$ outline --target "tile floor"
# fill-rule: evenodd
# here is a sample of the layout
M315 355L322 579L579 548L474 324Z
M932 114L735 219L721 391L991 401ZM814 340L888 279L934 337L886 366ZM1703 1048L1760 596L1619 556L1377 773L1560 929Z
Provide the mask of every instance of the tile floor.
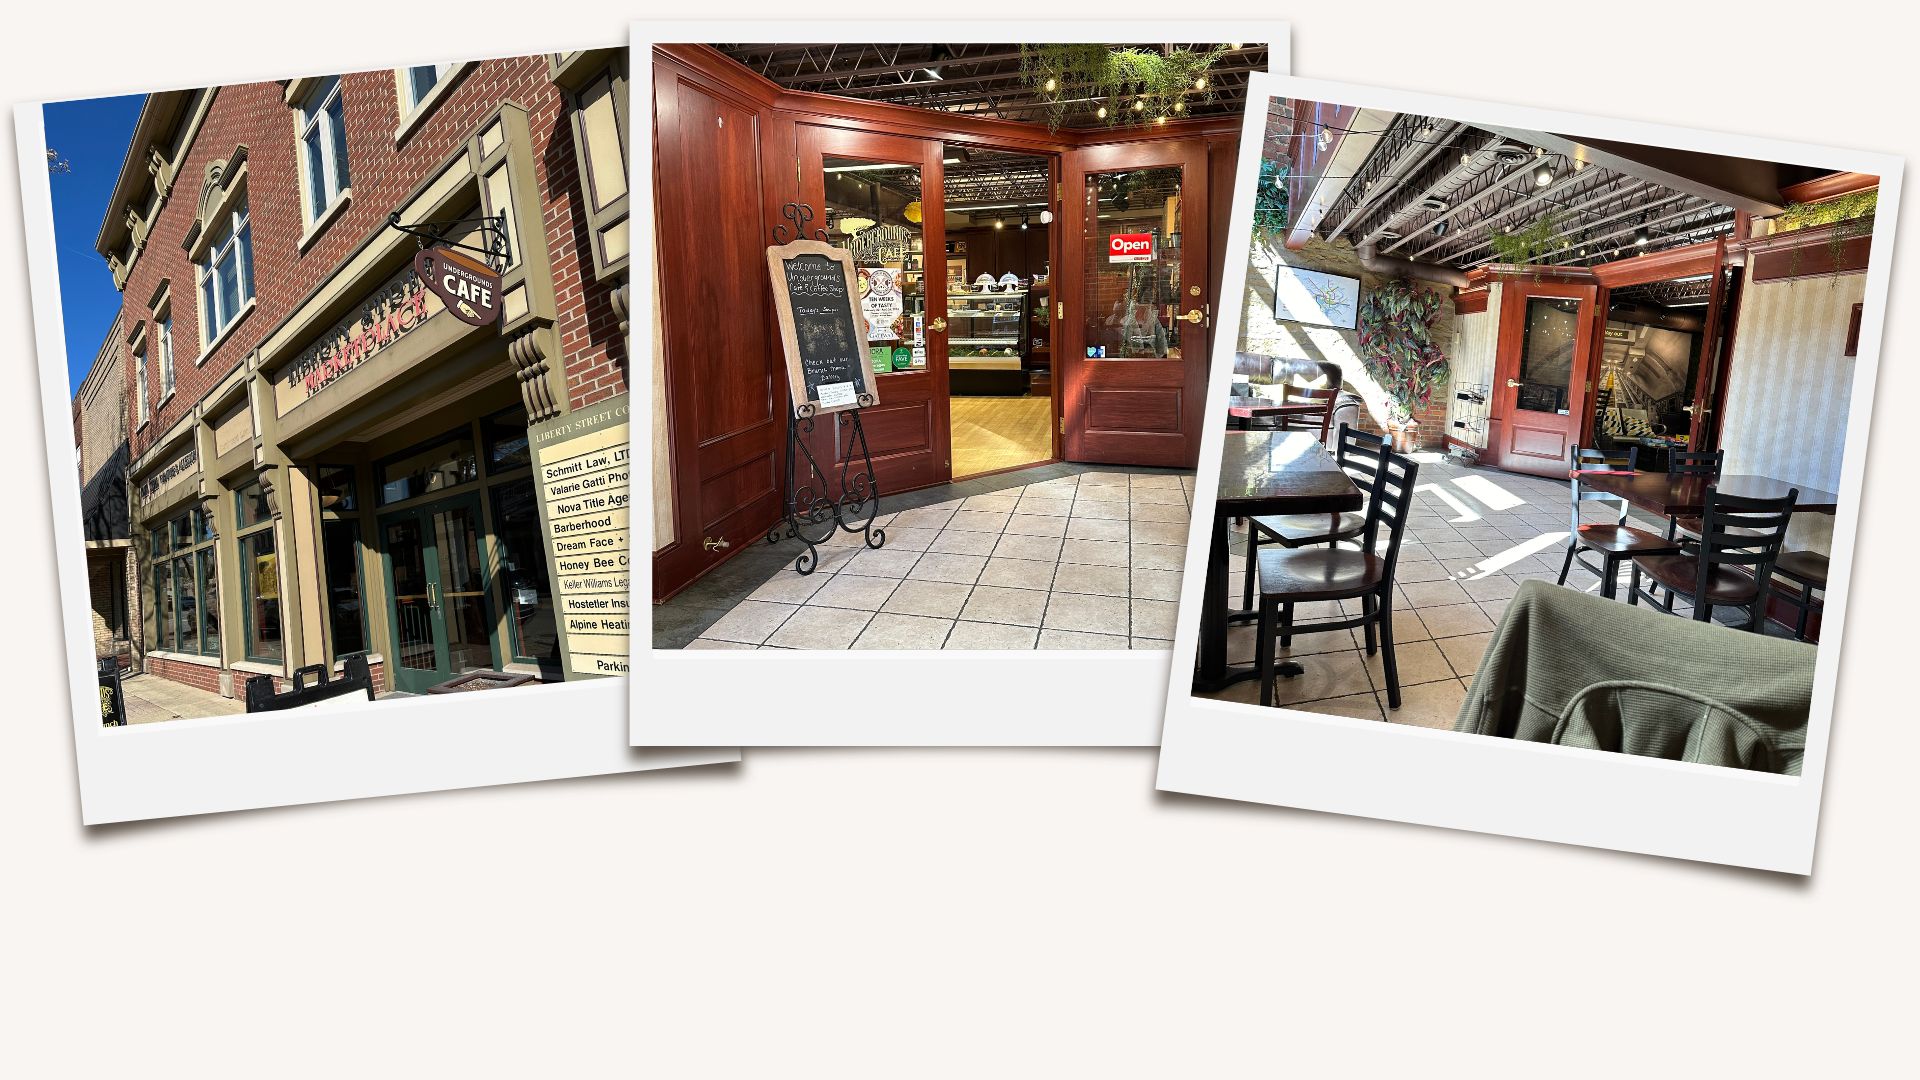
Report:
M1567 482L1463 465L1438 455L1422 454L1416 499L1398 564L1394 626L1402 696L1400 709L1387 710L1382 657L1366 657L1359 632L1337 631L1296 637L1284 655L1303 657L1304 675L1277 681L1275 701L1289 708L1450 730L1508 600L1528 577L1555 581L1562 563L1569 524ZM1359 614L1359 601L1296 606L1297 622ZM1229 662L1245 663L1255 659L1255 627L1236 626L1229 633ZM1244 580L1244 532L1235 533L1229 579L1233 606L1238 607ZM1258 683L1247 680L1209 697L1257 703ZM1575 564L1566 586L1598 594L1599 576ZM1583 507L1584 520L1612 519L1615 505L1590 502ZM1638 527L1664 535L1665 524L1635 510L1631 522ZM1625 565L1616 595L1625 603L1627 576ZM1682 600L1675 611L1691 610Z
M700 633L688 648L887 649L970 649L981 650L1170 648L1194 484L1191 473L1110 471L1083 472L884 514L886 546L872 551L846 533L821 550L820 568L804 577L787 568L775 574Z

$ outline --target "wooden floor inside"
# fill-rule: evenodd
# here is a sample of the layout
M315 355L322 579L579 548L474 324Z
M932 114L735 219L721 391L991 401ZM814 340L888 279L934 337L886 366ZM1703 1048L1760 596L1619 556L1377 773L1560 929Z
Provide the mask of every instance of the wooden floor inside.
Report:
M1051 399L1046 397L955 396L951 400L952 473L955 479L1051 460L1052 444L1050 435Z

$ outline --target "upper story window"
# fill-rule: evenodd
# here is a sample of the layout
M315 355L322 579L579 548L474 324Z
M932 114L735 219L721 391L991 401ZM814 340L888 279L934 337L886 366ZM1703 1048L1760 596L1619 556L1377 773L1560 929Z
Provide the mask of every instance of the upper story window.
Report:
M202 349L211 344L237 317L254 295L249 207L242 201L219 222L209 224L208 228L218 230L198 265L199 293L202 311Z
M156 344L158 358L160 382L160 396L163 401L175 391L175 369L172 340L172 321L170 315L163 318L157 323L156 332L157 339Z
M335 76L319 82L309 94L301 109L300 142L305 182L308 222L321 218L349 188L350 182L340 77Z
M146 360L144 356L136 353L134 359L136 374L136 426L144 426L148 421L148 380Z
M402 83L404 95L402 115L415 111L431 95L435 87L449 78L458 65L453 62L434 65L414 66L402 70Z

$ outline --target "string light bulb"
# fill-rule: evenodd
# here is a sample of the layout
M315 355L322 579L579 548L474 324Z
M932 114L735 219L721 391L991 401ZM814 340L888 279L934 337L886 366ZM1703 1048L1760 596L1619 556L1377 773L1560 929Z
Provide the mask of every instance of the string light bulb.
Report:
M1207 89L1208 83L1207 77L1203 75L1196 78L1194 85L1194 89L1198 91L1203 91Z
M1050 76L1045 81L1044 86L1044 90L1049 93L1057 91L1058 83L1056 78Z
M1108 115L1108 108L1104 105L1100 105L1096 111L1096 117L1100 119L1105 119Z

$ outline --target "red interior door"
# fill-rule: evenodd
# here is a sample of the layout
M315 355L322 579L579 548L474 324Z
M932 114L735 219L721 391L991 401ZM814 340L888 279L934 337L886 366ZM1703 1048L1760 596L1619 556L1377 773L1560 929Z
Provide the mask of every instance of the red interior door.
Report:
M1063 259L1056 301L1066 304L1055 359L1064 432L1063 455L1070 461L1187 467L1197 464L1211 330L1207 149L1203 141L1183 139L1099 146L1068 153L1063 168Z
M1489 443L1497 449L1499 467L1513 471L1565 478L1570 448L1580 440L1592 393L1591 373L1596 331L1597 287L1592 284L1510 281L1503 285L1499 344L1496 359L1493 411L1498 431Z
M654 599L670 596L702 573L760 539L782 512L781 486L788 405L764 268L766 192L760 167L762 124L757 106L657 55L654 67L660 326L671 434L675 536L654 555Z
M860 412L878 486L884 495L924 487L951 479L950 416L947 353L942 144L936 141L803 123L796 126L802 198L817 213L811 228L825 228L828 242L853 251L858 270L883 274L899 294L898 315L877 318L870 309L869 359L875 366L879 403ZM848 412L818 422L810 446L817 460L834 471L830 488L837 493L839 464L860 455Z

